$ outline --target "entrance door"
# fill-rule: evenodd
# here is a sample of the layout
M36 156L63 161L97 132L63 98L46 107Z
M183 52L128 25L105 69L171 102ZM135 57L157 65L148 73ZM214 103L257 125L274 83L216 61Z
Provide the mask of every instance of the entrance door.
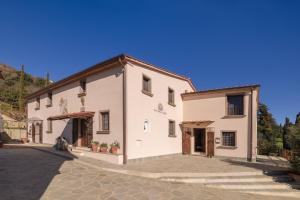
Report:
M85 119L80 119L81 126L80 127L81 131L80 129L81 133L81 146L84 147L88 147L88 143L87 130L87 123Z
M205 136L205 129L194 129L194 152L206 152L205 139L206 139Z
M72 121L72 143L74 146L78 146L78 119L75 119L75 117Z
M207 143L208 147L207 149L208 153L207 151L207 156L211 157L214 156L214 132L208 132L207 135Z
M183 134L182 143L182 148L183 154L191 154L191 131L187 130L184 130Z
M35 143L35 126L33 122L32 127L32 142Z

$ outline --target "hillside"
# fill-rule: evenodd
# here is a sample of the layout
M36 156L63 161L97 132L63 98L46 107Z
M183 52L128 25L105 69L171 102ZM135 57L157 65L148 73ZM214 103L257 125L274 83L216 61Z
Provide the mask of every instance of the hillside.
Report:
M4 64L0 64L0 71L2 71L2 74L4 78L4 80L0 80L0 105L1 103L0 110L3 112L9 112L13 111L18 110L18 99L20 88L20 77L21 71L18 70L8 65ZM24 84L25 88L24 95L25 96L40 89L45 86L46 82L45 78L36 77L26 73L26 67L25 69L24 80Z

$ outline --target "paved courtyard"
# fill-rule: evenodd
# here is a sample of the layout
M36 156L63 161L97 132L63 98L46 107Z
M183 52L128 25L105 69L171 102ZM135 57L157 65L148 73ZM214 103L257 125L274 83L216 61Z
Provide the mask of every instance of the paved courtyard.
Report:
M206 187L200 184L179 183L173 182L167 182L156 179L146 178L111 172L90 167L74 160L68 160L54 155L29 148L13 148L9 149L0 149L0 200L9 200L22 199L27 200L46 199L52 200L61 199L99 199L114 200L119 199L142 200L153 199L157 200L164 199L199 199L203 200L208 199L237 200L250 199L266 200L271 199L283 199L280 197L262 196ZM155 165L156 160L149 162L148 168L141 164L130 164L124 168L139 169L145 167L145 171L157 172ZM181 166L182 168L190 163L186 163ZM203 165L209 167L209 162ZM195 167L195 171L199 171L199 168ZM242 166L236 165L236 167L240 167L244 169ZM230 170L225 167L225 171ZM179 169L175 168L172 171ZM177 161L171 159L170 161Z

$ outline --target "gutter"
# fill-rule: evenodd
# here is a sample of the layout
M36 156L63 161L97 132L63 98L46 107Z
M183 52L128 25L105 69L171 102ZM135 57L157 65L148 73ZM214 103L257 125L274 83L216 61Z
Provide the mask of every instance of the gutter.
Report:
M250 120L249 124L250 122L249 138L249 143L248 156L247 161L251 162L252 160L252 148L253 144L252 146L253 140L253 88L251 88L250 98L251 96L250 103L250 113L249 118L250 116Z
M124 59L125 61L125 57L122 57L118 59L119 62L123 68L122 85L122 92L123 116L123 164L127 164L127 124L126 111L127 109L126 104L127 100L126 97L127 92L126 89L127 89L126 84L126 60L124 64L123 61Z

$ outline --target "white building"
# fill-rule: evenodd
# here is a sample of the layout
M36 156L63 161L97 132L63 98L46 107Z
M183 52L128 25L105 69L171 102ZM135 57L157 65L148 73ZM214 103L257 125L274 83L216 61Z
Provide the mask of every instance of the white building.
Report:
M197 91L190 79L170 72L126 55L120 55L91 67L52 84L41 90L27 96L28 132L28 137L31 141L50 144L54 144L57 137L63 135L72 146L89 147L92 140L109 144L115 141L120 143L119 156L123 157L123 163L133 159L181 153L226 156L251 159L256 157L256 118L259 85L246 86L205 91Z

